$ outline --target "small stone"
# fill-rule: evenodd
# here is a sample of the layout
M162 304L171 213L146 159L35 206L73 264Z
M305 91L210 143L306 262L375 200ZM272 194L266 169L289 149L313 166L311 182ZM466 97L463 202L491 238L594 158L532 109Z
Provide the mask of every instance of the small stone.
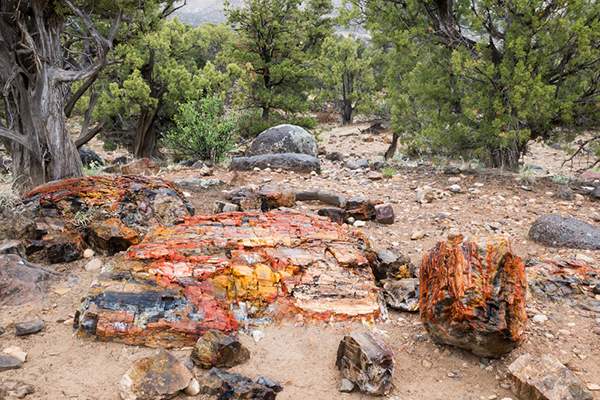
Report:
M7 395L11 398L23 399L28 395L34 393L35 389L33 385L25 383L21 381L12 380L8 380L3 382L0 386L0 399L4 400L3 393Z
M432 364L431 362L427 360L423 360L422 362L422 366L427 369L428 369L432 368Z
M375 206L376 219L378 223L385 224L393 224L395 217L393 207L389 204L381 204Z
M198 340L193 349L191 355L191 359L202 368L223 367L229 368L244 362L248 360L250 356L249 350L245 347L235 338L226 335L219 330L211 329Z
M338 390L341 392L350 392L354 389L355 385L353 382L347 379L342 379L341 386Z
M595 259L584 254L580 253L576 254L576 260L582 261L590 265L594 265L596 263Z
M213 214L226 213L236 212L239 211L239 205L236 204L219 201L215 201L213 207Z
M373 181L378 181L383 179L383 175L382 172L376 171L369 171L368 175L367 173L367 178Z
M275 381L269 379L264 376L260 376L253 381L254 383L265 386L277 393L282 391L283 387L279 382Z
M488 396L488 399L491 400L497 399L498 396L494 394L495 395L492 395Z
M21 348L15 346L11 346L11 347L4 349L3 352L9 356L18 360L23 363L26 361L27 353L23 352Z
M595 383L588 383L587 386L588 390L593 391L600 391L600 385L599 385Z
M459 177L450 177L448 180L449 183L455 183L460 182L461 178Z
M187 387L183 390L185 394L189 395L190 396L195 396L199 394L200 392L200 385L198 381L194 378L192 378L192 379Z
M83 257L87 259L88 259L94 256L95 252L92 249L88 248L83 253Z
M548 319L548 317L546 315L542 314L536 314L532 319L533 322L538 324L546 322Z
M103 263L101 259L95 258L86 264L85 269L89 271L95 271L100 269L103 265Z
M422 230L413 231L413 232L411 236L411 240L419 240L425 237L425 232Z
M571 334L571 332L569 330L565 329L559 329L558 332L559 333L564 336L570 336Z
M265 338L265 336L263 332L259 330L254 330L253 332L252 330L252 335L255 341L255 342L259 342L261 339Z
M600 283L598 284L597 284L592 288L592 292L595 294L600 294Z
M354 222L353 226L356 227L364 227L366 224L366 222L361 220L358 220Z
M597 326L593 328L592 331L594 333L598 335L600 335L600 326Z
M45 327L45 323L40 320L35 320L33 321L23 322L15 324L15 330L16 328L15 335L20 336L32 334L40 331Z
M353 217L348 217L347 220L348 224L353 224L355 222L355 218Z
M3 371L20 368L22 366L22 362L17 359L13 358L14 357L0 355L0 372Z
M461 191L461 187L459 185L455 184L450 186L450 191L453 193L459 193Z

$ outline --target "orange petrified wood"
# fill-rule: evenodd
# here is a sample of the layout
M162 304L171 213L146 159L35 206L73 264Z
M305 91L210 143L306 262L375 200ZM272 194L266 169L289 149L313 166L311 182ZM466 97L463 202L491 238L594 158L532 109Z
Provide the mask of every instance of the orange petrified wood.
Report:
M500 236L490 236L484 241L475 242L468 240L461 242L462 236L446 242L438 242L436 246L423 256L420 273L421 292L420 297L420 314L425 327L435 341L471 350L478 356L487 357L495 357L507 353L523 342L527 317L525 312L526 292L526 281L523 261L512 252L507 238Z
M374 284L370 264L377 257L362 234L349 233L325 218L289 210L269 213L235 213L186 217L183 223L172 227L157 227L147 234L143 242L118 255L97 279L77 312L76 325L79 331L99 338L153 346L176 347L193 345L199 337L210 329L216 329L227 333L249 324L272 322L282 318L296 318L299 314L308 319L348 319L378 315L377 289Z

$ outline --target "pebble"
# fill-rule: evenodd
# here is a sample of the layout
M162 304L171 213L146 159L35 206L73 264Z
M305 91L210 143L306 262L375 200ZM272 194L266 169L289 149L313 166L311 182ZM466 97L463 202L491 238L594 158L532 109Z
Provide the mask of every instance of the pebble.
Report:
M12 357L0 355L0 372L3 371L20 368L22 365L21 361Z
M598 327L594 327L593 329L593 333L596 333L594 334L600 335L600 327L596 326Z
M5 333L5 329L4 328L0 326L0 335L1 335Z
M358 220L353 223L354 228L355 227L364 227L366 224L366 222L361 220Z
M103 265L103 261L97 258L95 258L91 260L85 267L86 270L91 271L99 270Z
M588 264L593 265L596 263L596 260L593 258L581 253L577 253L579 254L576 254L576 260L582 261Z
M494 394L495 395L492 395L488 396L488 399L491 400L497 399L498 396Z
M33 321L23 322L15 324L15 328L16 330L15 335L20 336L32 334L40 331L45 327L45 323L40 320L35 320Z
M23 352L21 348L15 346L11 346L11 347L4 349L3 352L7 355L18 360L22 363L26 362L27 353Z
M587 386L588 390L593 391L600 391L600 385L599 385L595 383L588 383Z
M187 387L182 391L189 396L195 396L199 394L200 392L200 385L198 381L194 378L192 378L192 379Z
M88 248L83 253L83 257L87 259L88 259L94 256L95 252L92 249Z
M427 360L423 360L422 363L423 367L427 369L430 369L432 367L432 363L431 362Z
M459 185L455 184L450 186L450 191L453 193L459 193L461 191L461 187Z
M342 379L341 386L338 390L341 392L351 392L354 388L355 384L349 380L347 379Z
M548 319L548 317L546 315L542 314L536 314L532 319L532 321L539 324L539 323L543 323L547 321Z
M418 231L414 231L411 236L411 240L418 240L424 238L425 234L426 233L422 230L416 230Z
M259 330L254 330L253 332L252 330L252 335L255 341L256 342L257 342L263 338L265 338L265 336L263 332Z
M569 330L565 329L559 329L558 332L562 335L566 336L570 336L571 334L571 332Z

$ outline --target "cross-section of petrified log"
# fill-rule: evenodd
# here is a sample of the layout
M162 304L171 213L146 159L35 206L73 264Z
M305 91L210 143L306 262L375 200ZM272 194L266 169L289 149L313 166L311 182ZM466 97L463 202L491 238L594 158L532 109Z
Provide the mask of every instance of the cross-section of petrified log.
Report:
M345 378L358 385L361 390L374 395L387 395L390 391L392 384L392 377L394 360L392 351L385 343L369 332L352 332L351 334L344 337L338 348L336 365Z
M343 319L377 315L379 308L370 265L377 260L366 238L359 233L349 233L325 218L289 210L270 213L236 213L187 217L183 223L170 228L157 227L147 235L142 243L119 255L94 282L76 317L76 325L82 333L86 332L100 339L113 339L129 343L171 347L193 345L200 336L210 329L216 329L227 333L237 329L238 323L267 322L283 318L294 318L300 313L307 319Z
M440 242L430 251L423 256L420 272L420 312L423 323L433 340L470 350L478 356L493 357L509 352L523 342L526 323L525 303L526 281L523 262L512 252L507 238L500 236L491 236L486 239L476 242L468 240L461 242L461 238L454 238L448 242Z

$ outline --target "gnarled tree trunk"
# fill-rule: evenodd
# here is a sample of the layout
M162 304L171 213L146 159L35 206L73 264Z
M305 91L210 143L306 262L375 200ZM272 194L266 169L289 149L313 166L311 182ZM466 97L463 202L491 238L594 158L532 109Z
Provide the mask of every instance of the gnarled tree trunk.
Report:
M120 11L113 24L107 40L98 34L89 18L69 0L61 1L85 26L95 40L96 63L79 71L66 69L61 46L61 36L64 26L66 12L56 12L57 3L44 0L24 0L18 1L0 0L0 84L4 89L3 93L5 110L4 123L0 125L0 135L12 158L12 171L14 179L14 188L21 193L46 182L64 178L82 176L84 171L76 148L67 130L64 109L65 97L70 83L88 78L106 65L106 56L121 21Z

